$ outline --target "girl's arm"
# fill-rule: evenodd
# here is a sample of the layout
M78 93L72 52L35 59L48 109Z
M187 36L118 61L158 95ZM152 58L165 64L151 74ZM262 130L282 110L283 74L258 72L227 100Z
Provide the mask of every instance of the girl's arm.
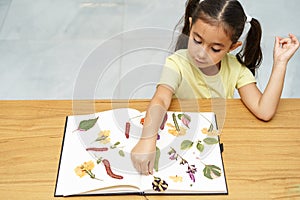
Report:
M288 61L289 61L299 47L299 42L295 36L290 33L288 38L282 38L276 37L273 56L274 60L272 72L264 93L261 93L257 87L254 83L244 86L239 89L239 93L243 102L254 115L259 118L265 121L269 121L275 115L282 91L283 88L285 75Z
M170 105L173 93L172 89L165 85L159 85L147 109L146 115L143 127L142 135L139 141L133 149L132 148L131 155L132 162L137 171L143 174L148 175L153 173L153 170L156 152L156 147L157 133L160 126L163 120L164 116L168 109Z

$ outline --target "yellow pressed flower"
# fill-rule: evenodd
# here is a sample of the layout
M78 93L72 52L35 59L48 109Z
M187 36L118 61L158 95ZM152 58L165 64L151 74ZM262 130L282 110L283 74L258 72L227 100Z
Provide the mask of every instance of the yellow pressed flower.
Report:
M220 135L220 132L217 130L210 130L210 131L206 128L204 128L200 131L204 134L207 134L209 136L216 136Z
M91 171L94 167L95 166L93 161L87 161L89 162L85 162L79 166L77 166L74 170L77 176L78 175L80 177L82 177L88 173L90 176Z
M106 137L110 136L110 130L106 130L99 132L102 133L103 136L108 136Z
M185 127L181 126L180 127L179 129L181 130L179 132L177 131L175 126L170 123L165 124L171 129L168 129L168 133L169 133L175 136L182 136L186 134L187 129Z
M207 134L208 133L208 129L206 128L204 128L201 130L203 134Z
M82 164L84 170L92 170L94 167L95 166L93 161L87 161L89 162L84 162L83 165Z
M169 176L169 178L175 182L182 182L182 176L179 176L175 175L177 176Z
M110 136L109 138L110 134L110 130L102 130L104 131L100 131L99 135L98 133L98 138L95 140L98 141L102 144L106 144L110 142Z
M84 171L82 168L82 166L77 166L74 170L76 174L77 175L81 178L82 177L85 175L86 175L85 169Z

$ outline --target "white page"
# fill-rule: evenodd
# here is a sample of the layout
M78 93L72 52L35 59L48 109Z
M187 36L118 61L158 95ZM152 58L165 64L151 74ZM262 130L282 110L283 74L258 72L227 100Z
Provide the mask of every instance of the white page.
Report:
M152 176L143 176L142 181L142 188L147 193L155 193L152 188L152 181L154 180L153 176L161 178L168 183L168 189L163 193L185 193L189 192L202 193L227 193L227 189L222 160L220 151L219 144L211 145L206 145L203 141L203 139L209 136L202 134L201 130L210 126L210 122L214 123L214 128L216 128L215 121L215 117L213 113L187 113L191 118L190 128L187 131L186 136L179 136L175 137L165 131L159 136L161 137L157 144L161 151L159 167L159 171L154 173ZM195 181L194 183L186 172L188 169L188 164L180 165L180 157L177 161L169 159L170 155L168 153L170 149L170 146L176 150L185 160L187 160L189 165L195 165L197 169L195 176ZM219 177L212 180L205 177L203 173L204 164L208 165L212 164L221 168L222 175ZM182 140L189 140L194 141L193 147L186 151L181 151L180 147ZM196 147L196 141L201 140L205 147L202 153ZM176 182L169 177L182 177L182 182ZM172 123L172 118L167 121Z
M110 124L105 121L104 115L110 113L105 111L105 113L83 116L69 117L64 140L64 146L63 151L61 157L61 164L59 170L59 174L56 191L56 195L71 195L98 189L102 187L107 187L115 185L116 183L122 185L139 185L140 179L140 175L136 172L134 175L134 171L129 169L131 173L127 174L125 167L122 172L122 170L118 168L119 163L124 164L123 160L129 163L130 159L128 152L124 158L118 155L118 149L110 150L116 159L110 159L111 155L107 155L112 167L111 168L113 172L124 177L122 180L114 179L107 175L105 168L102 163L100 164L96 164L97 159L94 154L85 150L86 146L82 142L82 138L78 135L83 134L88 134L95 131L94 129L100 129L98 125L87 131L75 131L78 127L78 122L84 119L89 119L99 116L99 124L101 119L102 120L101 124ZM94 161L96 167L92 170L96 177L103 180L103 181L92 179L87 175L81 178L75 174L74 169L79 165L90 160ZM129 150L124 149L124 153ZM112 137L111 140L115 140ZM98 130L95 132L100 132Z

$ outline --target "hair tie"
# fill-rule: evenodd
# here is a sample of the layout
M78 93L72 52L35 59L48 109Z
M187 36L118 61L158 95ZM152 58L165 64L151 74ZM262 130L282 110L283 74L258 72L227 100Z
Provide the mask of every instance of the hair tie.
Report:
M246 23L250 23L252 21L252 17L251 16L246 14L247 20L246 18Z
M245 41L246 38L250 29L251 29L251 22L253 18L249 15L246 13L245 13L247 20L246 18L246 22L245 22L243 31L239 39L237 40L239 41L243 41L241 42Z

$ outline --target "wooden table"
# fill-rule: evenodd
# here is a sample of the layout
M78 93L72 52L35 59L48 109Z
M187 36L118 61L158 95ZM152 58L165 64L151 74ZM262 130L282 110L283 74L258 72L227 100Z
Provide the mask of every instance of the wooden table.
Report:
M269 122L263 122L257 119L247 110L239 99L226 100L226 119L221 137L221 141L224 145L223 157L229 192L229 196L201 196L202 199L300 199L300 99L282 99L275 117ZM66 115L73 115L73 110L78 114L83 114L92 111L100 111L120 107L131 107L141 110L145 110L149 102L148 100L115 101L102 100L96 101L82 101L60 100L20 101L0 101L0 143L1 147L0 156L0 199L62 199L53 197L64 128ZM173 101L170 110L178 111L180 110L195 111L195 105L187 101ZM128 196L71 197L71 199L119 199L123 198L140 199L145 199L145 197L136 195ZM210 100L198 100L200 111L210 111L212 106ZM186 199L188 196L147 196L148 199ZM196 199L200 197L191 195L187 198Z

